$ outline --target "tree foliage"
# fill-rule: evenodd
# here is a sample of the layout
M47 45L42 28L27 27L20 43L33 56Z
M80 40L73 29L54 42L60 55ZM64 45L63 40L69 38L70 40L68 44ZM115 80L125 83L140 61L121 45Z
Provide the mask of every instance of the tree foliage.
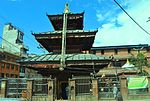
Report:
M133 58L132 56L131 60L132 62L137 68L138 66L139 71L140 69L139 75L148 75L148 74L144 69L143 71L143 66L147 66L148 64L147 65L147 60L144 54L140 52L138 52L137 56Z

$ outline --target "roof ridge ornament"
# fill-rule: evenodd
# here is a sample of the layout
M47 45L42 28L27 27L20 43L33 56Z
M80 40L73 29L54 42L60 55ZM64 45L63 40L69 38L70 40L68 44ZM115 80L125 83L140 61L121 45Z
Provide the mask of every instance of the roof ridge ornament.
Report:
M64 12L66 14L70 13L69 6L68 2L67 4L66 2Z

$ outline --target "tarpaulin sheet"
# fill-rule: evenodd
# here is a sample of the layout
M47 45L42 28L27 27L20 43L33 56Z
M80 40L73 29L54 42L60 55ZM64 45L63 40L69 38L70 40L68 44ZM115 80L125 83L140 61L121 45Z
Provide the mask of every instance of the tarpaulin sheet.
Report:
M138 89L147 88L148 86L148 81L147 77L129 77L128 80L128 89Z

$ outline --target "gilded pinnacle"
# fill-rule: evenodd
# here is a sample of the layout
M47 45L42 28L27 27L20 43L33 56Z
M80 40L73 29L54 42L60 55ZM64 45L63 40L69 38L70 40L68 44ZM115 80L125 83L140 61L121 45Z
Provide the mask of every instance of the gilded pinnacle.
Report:
M66 13L66 14L70 12L69 10L69 6L68 3L66 3L64 13Z

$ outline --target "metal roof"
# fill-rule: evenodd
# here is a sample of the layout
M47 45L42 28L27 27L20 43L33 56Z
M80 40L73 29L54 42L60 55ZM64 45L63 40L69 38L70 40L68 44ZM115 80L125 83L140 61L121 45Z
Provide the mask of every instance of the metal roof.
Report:
M107 57L94 55L95 54L66 54L65 59L66 57L66 61L91 61L106 60L111 60ZM43 55L37 56L25 59L23 59L17 62L39 62L54 61L55 62L60 61L61 57L61 54L45 54Z
M150 46L147 44L141 44L137 45L126 45L112 46L104 46L96 47L92 47L91 50L103 50L106 49L104 50L115 49L122 49L131 48L129 49L133 48L137 49L142 48L148 48Z

